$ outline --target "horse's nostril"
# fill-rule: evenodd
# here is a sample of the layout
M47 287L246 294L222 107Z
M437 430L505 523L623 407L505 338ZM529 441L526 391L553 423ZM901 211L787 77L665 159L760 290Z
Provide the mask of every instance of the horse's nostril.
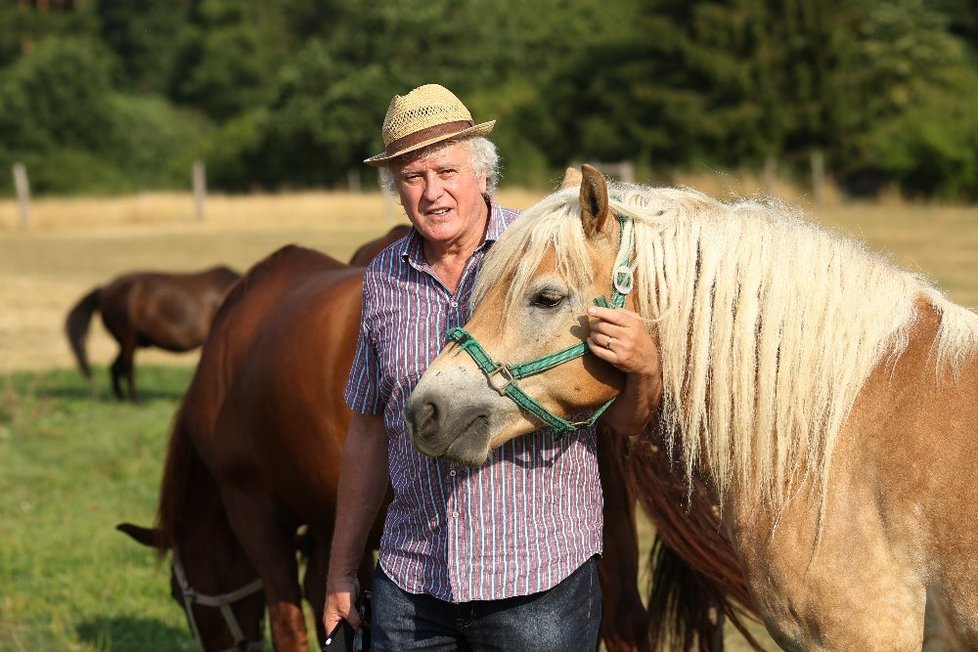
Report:
M422 405L417 415L416 425L418 433L422 435L431 434L437 430L438 410L436 406L429 402Z
M405 411L410 433L414 438L431 438L437 431L437 426L439 410L432 402L425 402L416 406L409 403Z

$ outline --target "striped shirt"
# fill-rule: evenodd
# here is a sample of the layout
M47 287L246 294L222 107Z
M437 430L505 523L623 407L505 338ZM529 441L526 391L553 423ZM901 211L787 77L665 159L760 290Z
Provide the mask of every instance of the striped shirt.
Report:
M406 592L428 594L448 602L492 600L536 593L555 586L593 555L602 552L603 502L595 452L596 440L593 428L556 438L540 431L514 439L493 451L486 464L475 469L424 456L412 445L403 416L406 400L429 364L443 347L447 330L467 322L473 281L485 251L519 214L491 202L486 238L470 258L454 295L441 283L424 260L420 236L413 231L378 255L366 270L363 294L363 315L356 353L345 395L346 402L356 413L385 416L393 498L387 514L378 561L386 574Z

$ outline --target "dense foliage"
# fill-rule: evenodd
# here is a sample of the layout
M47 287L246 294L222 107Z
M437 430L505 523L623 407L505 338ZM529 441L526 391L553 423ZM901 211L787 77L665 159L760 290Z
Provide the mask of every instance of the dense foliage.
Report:
M757 169L775 159L783 172L802 174L817 151L830 171L850 192L873 192L892 185L911 195L978 199L978 0L733 0L534 0L401 0L391 3L350 0L159 0L52 0L2 4L0 8L0 166L8 170L15 160L27 163L34 192L115 192L187 186L191 160L206 160L210 187L227 190L278 189L345 184L362 159L380 150L379 125L391 96L428 81L442 82L464 99L478 119L498 118L495 137L505 159L505 182L534 183L553 178L561 167L578 160L631 161L641 170L704 169Z

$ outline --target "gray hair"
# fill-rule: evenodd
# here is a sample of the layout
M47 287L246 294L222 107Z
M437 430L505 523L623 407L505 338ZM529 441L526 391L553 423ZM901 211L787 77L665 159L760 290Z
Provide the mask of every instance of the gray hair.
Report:
M436 143L417 151L409 153L395 160L412 160L425 157L444 148L461 142L469 144L470 160L474 174L478 177L486 176L486 193L491 196L496 192L498 184L500 160L496 146L493 142L482 136L472 138L460 140L449 140ZM382 189L389 194L396 197L397 193L395 180L390 171L391 161L379 168L380 184Z

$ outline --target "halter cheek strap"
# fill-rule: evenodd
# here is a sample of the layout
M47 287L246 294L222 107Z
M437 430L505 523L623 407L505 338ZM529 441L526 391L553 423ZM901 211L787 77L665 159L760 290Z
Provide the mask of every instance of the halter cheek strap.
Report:
M491 387L501 395L506 396L549 426L557 434L569 433L581 428L593 425L614 399L609 400L584 421L572 422L554 414L522 390L517 380L551 369L564 363L583 356L588 350L587 343L582 343L563 350L522 364L510 366L495 363L477 341L464 328L453 328L447 333L448 339L459 344L473 359L486 376Z
M457 327L448 330L447 339L455 342L466 351L486 376L490 386L502 396L507 396L522 408L529 412L551 428L556 435L572 432L580 428L592 426L615 399L611 399L598 408L587 420L572 422L554 414L522 390L517 380L547 371L589 353L586 341L522 363L510 365L495 362L472 335L463 328ZM633 221L623 216L617 215L620 227L620 237L619 250L612 275L611 302L603 295L594 299L595 304L602 307L623 308L628 293L633 289L633 276L630 262L633 238Z
M231 634L235 641L235 647L220 652L232 652L243 648L249 651L263 650L264 640L248 641L232 609L233 604L263 589L260 577L234 591L214 596L199 593L190 585L179 557L174 548L172 558L172 568L178 583L189 623L193 634L202 652L206 652L203 640L198 629L193 613L193 604L198 604L219 609Z

